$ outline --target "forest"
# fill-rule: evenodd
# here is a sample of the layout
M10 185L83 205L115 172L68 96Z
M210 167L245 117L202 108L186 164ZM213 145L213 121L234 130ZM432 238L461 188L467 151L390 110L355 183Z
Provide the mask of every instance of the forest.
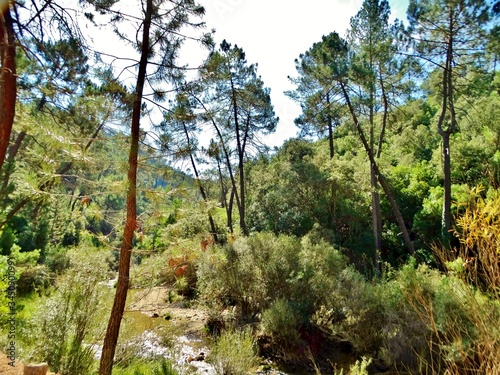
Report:
M194 0L21 0L0 2L0 372L8 374L53 374L67 375L288 374L500 374L500 25L500 2L484 0L410 0L405 20L392 20L388 0L364 0L344 36L332 30L297 56L288 97L302 108L294 124L300 131L278 147L268 147L262 139L276 131L278 120L268 87L258 72L258 63L228 36L219 44L204 23L205 7ZM187 65L183 54L189 44L204 56L199 66ZM115 38L104 49L96 44L107 33Z

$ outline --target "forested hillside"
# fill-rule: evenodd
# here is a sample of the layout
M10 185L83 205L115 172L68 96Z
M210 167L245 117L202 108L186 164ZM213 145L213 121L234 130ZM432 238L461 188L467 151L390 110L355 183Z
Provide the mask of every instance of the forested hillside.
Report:
M299 135L272 149L262 139L275 132L279 122L268 87L258 72L258 65L230 35L218 45L203 24L205 8L192 0L136 0L127 5L117 0L81 0L72 4L56 0L4 1L0 23L0 307L0 351L6 354L13 372L27 362L47 362L52 372L66 375L173 374L197 371L190 362L206 362L213 374L239 374L277 371L346 374L500 374L500 25L500 2L481 0L410 0L406 20L392 20L387 0L364 0L344 36L333 30L296 57L296 73L288 78L294 87L285 94L302 108L295 122ZM197 315L203 328L185 328L206 346L206 352L182 362L174 359L181 335L175 314ZM200 66L185 65L186 44L204 53ZM141 298L152 291L164 293L149 311ZM104 52L96 43L100 33L114 38ZM152 326L137 329L144 319Z

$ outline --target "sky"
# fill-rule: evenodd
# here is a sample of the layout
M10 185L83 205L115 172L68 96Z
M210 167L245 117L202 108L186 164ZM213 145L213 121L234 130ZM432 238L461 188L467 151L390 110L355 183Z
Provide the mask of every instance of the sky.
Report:
M300 113L300 106L284 95L284 91L294 88L287 77L296 75L294 60L309 49L313 43L320 41L322 36L335 31L344 37L350 20L361 8L362 0L311 0L307 1L291 0L199 0L206 10L205 20L208 29L216 28L215 40L219 44L224 38L232 45L236 44L244 50L249 64L258 63L258 73L262 78L266 87L271 88L271 98L276 114L280 119L277 130L274 134L265 138L265 143L271 146L280 146L285 140L296 136L297 130L293 121ZM389 0L392 18L406 20L406 10L408 6L408 0Z
M320 41L323 36L335 31L344 37L351 18L360 10L363 0L310 0L306 1L292 0L197 0L205 7L206 13L202 20L206 23L206 31L216 29L214 37L218 46L224 38L233 45L237 45L244 50L248 64L258 64L258 73L262 78L265 86L271 89L271 100L279 120L276 132L263 138L264 143L272 147L282 145L284 141L297 135L297 129L294 124L294 119L300 115L300 106L285 95L284 91L294 89L287 76L296 76L295 60L316 42ZM130 56L130 50L109 31L102 30L98 33L93 33L90 38L98 51L106 52L118 56L125 57ZM196 67L207 57L208 51L200 48L198 44L193 45L188 42L181 52L180 63ZM391 11L391 22L395 18L406 20L406 11L409 0L389 0ZM132 87L135 83L135 75L129 72L124 74L123 67L130 65L130 60L125 59L121 61L112 60L113 65L120 74L120 80ZM127 13L134 14L133 7L139 3L135 0L122 0ZM150 125L143 123L143 127L149 129Z

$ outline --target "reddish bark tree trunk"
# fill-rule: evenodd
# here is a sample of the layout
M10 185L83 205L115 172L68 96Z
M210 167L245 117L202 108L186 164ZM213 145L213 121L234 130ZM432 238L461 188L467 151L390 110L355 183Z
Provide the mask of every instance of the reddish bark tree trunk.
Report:
M127 214L120 254L118 274L118 281L114 300L105 336L99 370L99 375L111 375L113 366L114 356L119 334L120 327L125 307L129 285L129 277L133 238L136 227L136 190L140 126L141 105L148 61L149 47L149 37L153 8L153 0L147 0L146 10L143 27L143 33L139 66L136 89L133 107L131 130L131 145L129 157L128 185L127 200Z
M10 11L10 3L1 10L0 29L0 56L1 60L0 81L0 171L2 169L9 144L10 137L14 120L16 99L16 75L15 56L16 52L15 45L15 34L13 26L13 22Z

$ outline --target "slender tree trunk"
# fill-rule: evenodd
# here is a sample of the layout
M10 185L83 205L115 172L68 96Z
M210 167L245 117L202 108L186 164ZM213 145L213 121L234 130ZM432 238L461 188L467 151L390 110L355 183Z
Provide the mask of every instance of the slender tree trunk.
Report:
M372 230L374 238L375 248L375 253L374 258L377 275L380 275L380 265L382 249L382 221L380 203L380 198L378 190L379 186L374 163L370 163L370 175L371 197L372 221ZM369 104L369 122L370 126L369 151L372 155L372 159L374 156L375 145L374 112L374 91L373 87L370 87ZM370 66L372 66L374 62L370 61Z
M329 89L326 95L326 99L328 111L328 116L327 121L328 131L329 151L330 161L334 158L335 154L333 134L333 119L330 110L331 101ZM335 228L336 216L336 184L335 180L331 180L331 202L330 215L331 215L330 219L332 224L332 228Z
M371 168L371 174L372 188L374 188L373 196L372 197L374 213L374 223L377 227L373 229L377 234L375 238L376 244L376 251L375 258L377 274L380 276L381 272L380 266L382 249L382 216L380 202L380 196L378 190L377 176L374 168ZM381 130L380 130L377 148L375 155L376 160L380 159L387 122L387 117L389 106L383 83L382 75L379 68L379 79L384 107ZM373 112L372 115L372 124L373 122Z
M240 159L239 166L240 189L240 195L239 193L240 201L239 211L240 217L240 227L242 231L244 236L248 236L248 230L246 225L245 216L245 178L244 174L243 155L238 158Z
M221 161L219 157L219 156L216 157L218 170L220 184L221 188L221 203L223 204L226 211L227 221L227 226L231 234L235 231L233 230L232 217L232 203L233 196L232 192L231 195L230 200L231 198L230 204L228 204L227 199L227 189L224 183L224 181L221 166Z
M330 112L328 112L328 135L329 143L330 159L333 159L334 155L334 150L333 129L333 120ZM330 111L331 100L330 97L330 93L328 90L326 97L328 111Z
M444 192L442 215L442 236L445 244L449 245L450 238L450 234L452 229L451 222L451 205L452 201L451 196L451 168L450 145L450 136L449 132L445 132L442 134L443 146L443 156Z
M228 215L228 222L231 222L231 225L228 225L230 229L231 233L233 233L232 220L233 193L236 200L237 205L240 212L241 210L240 203L240 199L238 194L236 180L235 180L230 160L229 153L226 147L222 133L216 123L212 116L211 121L218 136L223 152L225 160L226 165L228 169L232 187L231 198L230 210L231 214L231 220ZM195 95L194 96L195 98L200 104L207 113L209 112L202 101Z
M245 217L245 187L244 170L243 166L244 150L241 138L237 106L236 93L233 81L231 77L230 84L231 82L231 87L233 110L233 114L235 126L236 139L237 143L238 163L240 182L240 187L239 202L238 206L240 219L240 227L242 231L244 236L248 236L248 231L246 226Z
M9 184L10 177L14 169L14 160L26 135L26 131L21 131L16 138L16 140L13 145L10 146L8 156L5 163L6 167L3 177L2 194L4 194Z
M453 52L453 28L454 14L450 8L449 19L449 37L447 45L447 51L445 67L443 71L443 77L442 84L443 92L441 112L437 123L438 132L442 138L443 142L442 154L443 160L443 168L444 180L443 185L444 193L442 215L442 224L441 228L444 245L449 247L452 227L451 206L451 167L450 144L450 138L456 128L456 121L454 107L452 76ZM450 112L450 122L447 128L444 127L448 109Z
M189 154L190 160L196 179L200 192L205 203L209 202L208 201L207 195L201 181L191 149L191 142L188 131L185 124L183 122L183 127L187 142L189 150L190 150ZM208 212L208 217L213 239L216 243L220 242L218 240L216 228L215 223L212 216L210 212Z
M228 225L231 234L234 233L233 224L232 213L233 215L233 209L235 197L237 193L236 186L235 188L233 184L231 191L227 213Z
M371 194L372 216L372 228L374 237L375 245L375 268L378 276L381 273L380 266L382 250L382 224L380 202L380 196L378 190L378 182L377 175L375 171L375 165L371 163L370 170Z
M16 73L15 56L16 52L15 43L15 34L10 9L10 1L5 1L1 8L0 31L0 56L1 60L0 83L0 171L2 170L7 151L9 144L15 113L15 108L17 92L16 83Z
M358 134L368 156L378 181L384 192L390 204L399 227L402 233L404 241L406 243L409 254L414 254L415 250L402 216L393 195L387 182L379 169L373 154L370 149L369 143L368 142L359 123L356 115L345 86L344 82L339 82L340 86L349 109L354 123L358 132Z
M111 375L113 366L114 356L119 334L122 319L125 307L129 285L129 276L133 237L136 227L136 192L138 157L140 130L140 126L141 106L143 94L143 89L146 77L149 51L149 37L153 8L153 0L146 0L146 9L144 17L142 42L136 89L133 105L131 132L131 142L129 158L128 185L127 200L126 199L127 211L126 220L120 254L118 273L118 281L114 300L105 336L99 370L99 375Z

